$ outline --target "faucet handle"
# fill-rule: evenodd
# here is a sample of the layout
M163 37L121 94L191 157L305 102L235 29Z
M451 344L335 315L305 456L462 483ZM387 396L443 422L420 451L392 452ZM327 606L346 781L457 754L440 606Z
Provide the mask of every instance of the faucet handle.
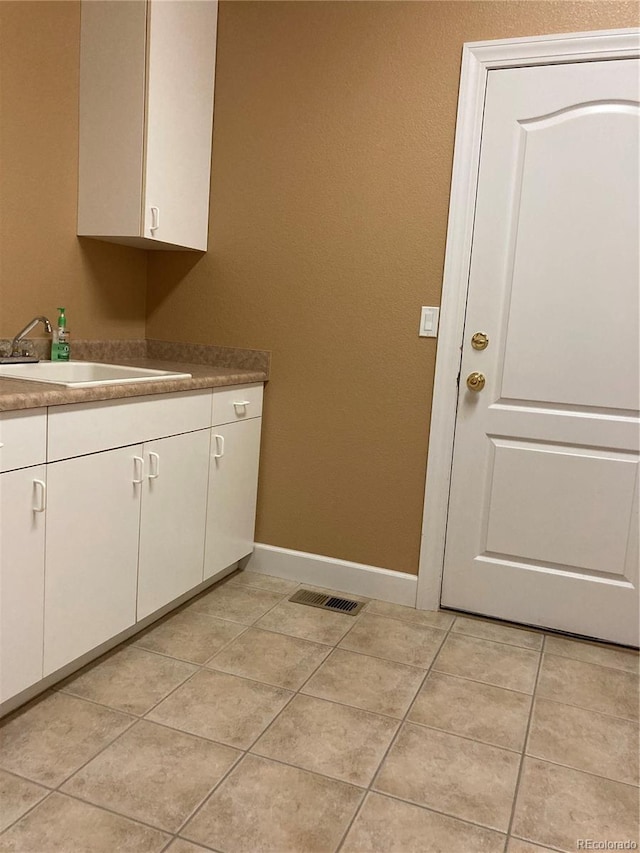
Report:
M26 357L33 357L35 354L33 350L33 341L26 339L22 339L19 343L20 352L16 354Z

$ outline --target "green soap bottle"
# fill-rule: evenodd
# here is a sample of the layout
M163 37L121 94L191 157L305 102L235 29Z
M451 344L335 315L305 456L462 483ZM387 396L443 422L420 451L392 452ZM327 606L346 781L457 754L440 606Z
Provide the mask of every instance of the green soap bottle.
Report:
M51 351L51 361L69 361L70 355L69 334L66 327L65 307L58 308L59 314L57 328L53 334L53 339Z

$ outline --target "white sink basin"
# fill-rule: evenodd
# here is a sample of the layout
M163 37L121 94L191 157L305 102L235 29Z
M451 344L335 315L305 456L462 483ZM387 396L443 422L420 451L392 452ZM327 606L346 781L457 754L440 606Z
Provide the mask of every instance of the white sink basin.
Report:
M190 378L191 374L178 372L81 361L57 362L44 361L39 363L4 365L0 365L0 378L9 378L48 383L70 387L90 387L111 384L116 384L174 379Z

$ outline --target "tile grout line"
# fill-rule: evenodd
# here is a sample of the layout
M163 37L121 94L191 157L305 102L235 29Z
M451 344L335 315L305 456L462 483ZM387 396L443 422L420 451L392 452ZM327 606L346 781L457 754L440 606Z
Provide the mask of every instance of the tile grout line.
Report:
M536 842L533 842L526 839L520 838L517 836L509 836L509 842L512 838L514 840L523 841L528 844L533 845L538 847L544 851L550 851L550 853L567 853L559 848L554 847L550 847L547 845L541 845Z
M242 624L251 627L260 619L269 613L284 601L289 593L277 593L266 590L260 589L259 592L267 592L273 595L280 596L279 600L269 607L247 625L241 622L226 618L217 614L210 613L194 608L194 612L202 613L212 618L216 618L226 622L231 622L234 624ZM238 588L245 591L251 591L252 588L244 587L238 584L230 584L227 578L223 578L219 588L222 589L228 585ZM207 596L203 595L195 597L193 601L188 602L190 606L202 600L218 588L218 584L214 584L212 588L206 591Z
M432 806L423 805L417 801L404 798L394 794L366 789L364 791L365 795L373 794L399 802L404 804L409 805L424 811L442 816L453 822L458 822L468 826L498 835L506 837L504 832L486 824L477 823L467 818L462 817L443 811ZM374 853L386 853L386 851L377 851ZM342 845L346 840L346 834L342 841ZM420 851L420 853L428 853L428 851ZM355 821L355 816L352 822L352 825Z
M637 656L640 652L640 647L615 642L608 640L603 640L596 637L591 637L584 635L573 634L549 628L541 628L545 635L551 639L557 638L578 644L583 644L587 646L592 646L607 651L617 651L628 652Z
M60 790L60 786L72 777L68 777L58 787L49 789L44 797L28 809L12 822L4 828L0 834L0 838L19 822L25 818L32 812L55 794L72 799L96 809L109 813L120 818L170 836L168 843L173 842L174 836L170 831L135 817L117 811L109 806L99 805L76 794ZM160 849L165 850L166 846Z
M543 764L570 770L575 773L581 774L615 784L624 786L636 790L640 789L640 783L629 782L595 773L575 766L554 761L525 752L523 757L532 758Z
M131 816L117 811L112 807L104 805L100 805L88 800L77 794L57 790L52 792L64 797L67 797L88 806L108 813L120 818L134 823L164 834L170 836L169 842L173 841L175 835L172 831L149 822L140 818Z
M177 657L155 649L151 649L133 642L131 647L156 655L159 657L175 661L192 665L198 667L204 666L206 662L225 648L245 633L252 625L243 625L243 630L230 639L224 642L222 646L214 652L214 654L203 663L198 662L190 659ZM241 623L229 623L228 624L240 625Z
M547 651L546 654L558 658L601 668L627 674L640 679L640 654L636 652L635 655L638 659L638 668L635 670L631 670L602 663L585 660L584 658L572 657L568 655L559 653L556 651Z
M594 666L599 668L616 672L628 675L636 679L640 679L640 672L636 672L613 666L592 661L588 661L581 658L572 657L551 651L544 652L549 656L571 661L588 666Z
M530 731L533 718L536 696L541 671L544 658L544 650L546 643L546 634L540 651L538 665L535 678L529 715L524 738L514 792L510 817L506 833L505 850L506 851L512 831L515 818L516 808L523 774L524 764Z
M49 799L52 794L56 793L55 789L47 789L46 795L40 800L31 806L23 813L3 829L0 833L0 838L21 820L26 817L39 806ZM22 779L25 777L18 777Z
M591 712L615 719L627 721L638 724L639 718L626 717L577 704L565 701L563 702L540 694L539 698ZM609 671L625 673L625 671L607 667L600 667ZM543 660L547 657L558 657L543 651ZM636 688L640 689L640 678L636 676L637 681ZM633 677L634 673L626 673ZM567 657L566 660L574 660ZM576 662L582 663L581 660Z
M500 744L472 737L468 735L455 732L415 720L407 718L406 722L418 727L448 735L475 743L501 750L517 755L521 755L521 749L518 749Z
M482 637L461 631L452 631L453 636L457 638L463 638L473 640L479 640L488 643L494 643L501 646L507 646L511 648L519 649L537 654L539 654L542 648L543 644L542 642L538 648L532 648L532 647L493 638Z
M477 684L485 685L493 688L502 690L522 696L526 696L530 697L534 694L523 690L519 690L489 681L484 681L472 678L468 676L450 672L451 671L443 670L434 667L433 672L450 678L457 679Z
M640 651L639 647L614 642L610 640L605 640L580 634L576 634L559 629L526 623L515 622L505 618L495 617L469 611L460 610L444 607L440 612L458 616L474 621L486 622L520 630L535 632L551 638L558 638L577 643L597 646L598 648L628 651L636 654Z
M607 718L607 719L618 720L622 722L627 722L638 725L639 721L636 719L628 717L623 717L605 712L597 709L586 707L582 705L577 705L566 701L562 701L545 695L536 696L537 699L557 705L574 708L585 712Z
M66 794L66 792L60 791L61 787L95 758L102 753L129 731L139 722L141 718L117 710L101 704L82 699L78 697L72 696L71 698L81 701L87 701L92 704L122 715L131 718L131 722L120 732L110 740L88 759L75 769L67 776L55 786L50 786L50 794L55 793ZM41 785L43 784L27 777L20 777Z
M203 807L217 789L239 765L244 758L246 754L243 750L237 750L238 754L230 766L215 784L199 801L191 810L186 817L181 822L173 833L173 839L178 838L179 834L186 826L197 814ZM207 847L206 843L204 846Z
M370 781L361 800L335 849L335 853L339 853L343 846L347 837L359 815L370 794L381 769L396 742L404 726L418 696L427 680L435 662L451 632L456 619L454 619L446 631L423 678L420 683L417 690L404 715L400 720L396 731L376 768L373 773Z

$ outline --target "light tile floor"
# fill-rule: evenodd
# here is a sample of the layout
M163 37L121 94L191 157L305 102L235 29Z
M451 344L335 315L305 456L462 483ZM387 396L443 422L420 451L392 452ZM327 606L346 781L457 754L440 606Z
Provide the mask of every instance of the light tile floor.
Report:
M370 601L356 618L287 602L296 584L244 571L228 579L4 721L0 745L0 837L1 853L195 853L214 850L229 853L526 853L580 850L579 841L639 843L638 732L638 655L625 650L517 628L500 623Z

